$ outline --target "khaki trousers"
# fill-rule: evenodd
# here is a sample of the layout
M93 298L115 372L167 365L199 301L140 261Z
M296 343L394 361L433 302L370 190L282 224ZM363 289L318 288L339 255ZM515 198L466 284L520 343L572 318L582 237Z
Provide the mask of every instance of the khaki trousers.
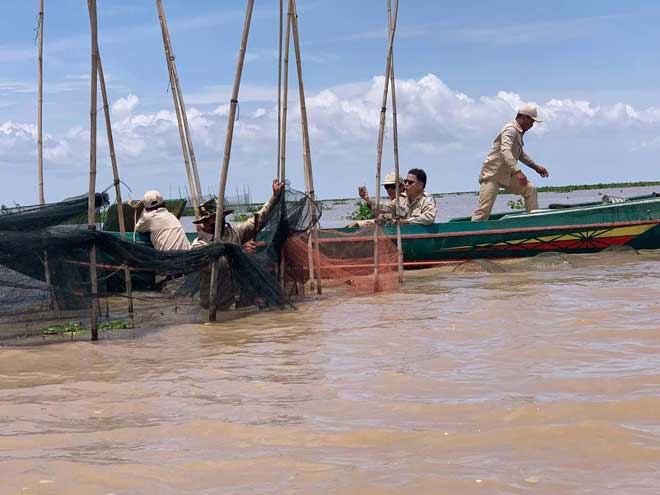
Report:
M510 185L503 185L494 180L480 180L479 204L471 219L473 221L477 221L488 220L500 188L503 188L512 194L521 195L524 199L525 208L528 212L533 210L538 209L538 196L536 188L529 180L526 186L522 186L517 178L512 177Z

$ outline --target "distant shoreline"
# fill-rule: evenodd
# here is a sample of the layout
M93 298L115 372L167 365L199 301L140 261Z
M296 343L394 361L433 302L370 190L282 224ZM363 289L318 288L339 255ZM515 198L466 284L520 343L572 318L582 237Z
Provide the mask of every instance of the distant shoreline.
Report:
M618 188L642 187L653 186L660 186L660 181L639 181L637 182L624 182L608 183L586 184L578 184L559 186L548 186L538 187L538 192L571 192L579 190L609 189ZM345 204L351 201L358 201L357 193L355 197L341 198L331 198L319 200L323 203L333 205ZM437 198L456 195L477 195L478 191L474 190L472 191L450 192L432 193L433 197ZM263 203L253 203L246 205L240 205L240 207L247 207L247 209L257 211L261 207ZM186 207L182 216L194 216L194 212L191 206ZM500 194L510 194L505 191Z

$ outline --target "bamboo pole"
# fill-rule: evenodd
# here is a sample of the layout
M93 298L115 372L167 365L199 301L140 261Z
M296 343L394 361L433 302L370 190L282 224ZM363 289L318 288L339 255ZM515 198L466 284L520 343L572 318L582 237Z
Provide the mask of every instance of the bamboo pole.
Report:
M39 197L40 205L44 206L45 202L43 172L43 123L42 119L43 105L43 31L44 9L44 0L40 0L40 8L38 16L38 105L38 115L37 119L38 135L37 139L38 151L38 165Z
M203 195L202 192L201 184L189 126L185 104L183 97L174 55L166 17L164 11L162 4L162 0L156 0L160 5L160 10L162 13L162 26L164 29L171 58L171 67L177 94L188 149L191 162L191 167L193 174L198 202Z
M314 202L315 196L312 167L308 123L303 80L299 34L297 19L296 5L295 0L289 0L289 6L291 14L291 22L296 60L296 64L298 79L302 131L303 139L303 152L307 193ZM316 279L316 289L318 294L322 294L320 269L317 265L315 270L314 257L319 258L318 253L313 252L318 249L318 226L315 224L312 229L309 239L309 256L310 284L313 291L314 287L314 279ZM314 214L313 220L315 223L316 219Z
M106 88L100 53L97 46L98 60L98 74L102 97L106 129L113 174L117 208L117 212L121 239L126 239L126 231L123 210L123 204L121 192L121 186L114 144L107 93ZM132 281L129 267L125 265L124 272L126 294L128 301L128 314L130 327L133 327L134 317L134 312L132 292Z
M214 239L216 242L221 241L224 219L223 211L224 209L224 196L226 187L233 135L235 117L242 73L247 45L252 13L254 4L254 0L248 0L247 5L240 48L229 111L224 154L218 193L218 202L215 224ZM216 303L218 268L218 262L212 264L210 289L209 312L209 321L215 321L217 309Z
M397 248L397 262L398 282L403 284L403 257L401 233L399 197L400 177L398 145L398 134L397 113L396 94L394 64L394 54L392 50L390 66L390 78L392 106L393 146L395 169L395 185L396 189L395 204L395 215ZM388 0L387 4L388 14L388 35L391 33L392 25L391 0Z
M40 0L40 4L38 18L38 71L37 78L38 94L37 139L38 178L39 200L39 204L43 207L45 202L43 171L43 33L44 11L44 0ZM45 280L49 293L49 309L55 309L56 300L53 289L52 284L47 251L43 251L44 272Z
M391 23L388 17L388 25L391 24L391 29L389 29L389 39L388 46L384 88L381 109L377 151L376 184L376 212L375 214L377 221L380 214L380 191L381 173L382 155L387 104L388 90L390 79L393 45L397 19L398 9L398 0L395 0L394 14ZM380 290L378 265L379 261L379 251L378 224L374 230L374 291Z
M288 105L288 86L289 64L290 43L291 23L291 17L290 12L287 12L287 17L285 43L283 58L283 89L282 104L281 127L281 140L280 153L279 180L283 183L286 179L286 147L287 127Z
M286 23L286 37L284 53L283 54L282 47L283 0L280 0L280 22L278 68L278 179L284 184L286 180L286 137L287 123L288 101L288 77L289 71L288 67L290 47L290 34L291 28L290 17L287 12ZM284 289L285 283L285 274L286 268L283 255L278 266L278 276L281 285ZM281 216L285 217L285 207L281 211ZM282 82L282 71L283 73L283 85Z
M186 139L180 101L176 83L177 79L174 64L174 57L172 53L165 17L165 15L161 0L156 0L158 12L161 28L170 84L177 120L184 161L191 197L196 218L199 218L199 204L196 192L197 190L189 157L189 150L188 143Z
M91 36L91 87L90 110L90 161L89 184L88 207L88 229L92 231L96 230L95 205L96 170L96 136L97 91L98 57L96 0L89 0L88 4L90 20ZM90 265L91 319L90 324L92 336L92 341L98 340L97 315L98 304L97 291L96 249L93 243L90 249Z
M279 20L278 43L278 120L277 136L278 140L277 157L277 174L278 180L281 180L280 160L282 136L282 120L281 116L282 112L282 59L283 53L282 40L283 18L283 0L279 0ZM288 20L287 22L287 31L288 29Z

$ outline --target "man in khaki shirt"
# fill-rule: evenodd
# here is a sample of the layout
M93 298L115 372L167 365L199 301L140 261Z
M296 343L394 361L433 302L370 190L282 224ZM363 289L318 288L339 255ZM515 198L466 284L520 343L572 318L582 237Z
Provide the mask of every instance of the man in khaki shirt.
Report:
M160 192L153 190L145 193L143 201L144 209L135 226L136 231L145 233L149 231L152 244L155 249L161 251L184 250L190 249L190 245L182 225L175 215L168 211L164 205L164 200Z
M425 191L427 179L425 171L421 169L414 168L408 171L407 177L404 182L407 200L406 207L406 218L402 219L401 223L406 224L416 224L427 225L434 224L437 210L436 207L435 199Z
M537 172L542 177L548 177L549 173L546 168L538 164L528 155L523 150L523 136L525 132L532 128L535 122L542 122L538 117L537 107L526 105L520 108L514 121L504 126L495 139L491 150L483 164L479 180L480 185L479 204L472 217L472 221L488 220L497 196L500 187L514 194L523 196L526 210L531 211L538 208L538 197L536 188L519 168L517 162L520 161Z
M275 179L272 184L273 194L256 215L256 222L254 217L233 226L225 222L225 217L234 211L232 210L224 210L222 220L224 224L222 232L222 242L240 244L247 253L252 254L256 253L256 244L254 240L263 223L258 219L267 219L284 185ZM221 310L228 309L231 305L240 300L240 296L231 279L231 272L225 258L221 258L218 263L218 289L216 303L216 307ZM216 200L212 199L200 206L201 217L193 223L202 227L192 244L192 249L200 248L212 243L214 238L216 213ZM211 272L208 268L202 272L200 280L200 307L209 308L209 299Z
M397 195L396 186L397 180L395 172L391 172L386 175L385 179L382 183L387 195L387 199L380 202L380 218L387 223L394 223L396 212L396 207L395 198L398 197L399 207L398 213L400 218L406 218L406 213L407 203L403 179L399 176L399 190ZM363 199L371 210L375 212L376 208L376 199L369 196L366 186L363 185L358 187L358 193L361 199ZM374 219L369 220L359 220L346 226L349 227L361 227L376 224Z

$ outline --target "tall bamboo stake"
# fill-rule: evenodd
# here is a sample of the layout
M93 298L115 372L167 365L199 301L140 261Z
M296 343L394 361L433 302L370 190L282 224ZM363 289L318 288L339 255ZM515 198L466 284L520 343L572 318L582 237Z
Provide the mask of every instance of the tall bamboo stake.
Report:
M284 53L282 51L282 32L283 10L283 0L280 0L280 23L279 48L278 91L278 178L283 184L286 180L286 139L287 123L288 101L288 77L289 71L288 67L290 47L290 38L291 26L290 17L287 13L286 24L286 37ZM280 284L284 287L285 283L285 264L283 256L278 267ZM283 88L281 87L282 71L283 73ZM284 209L282 209L282 216L286 215Z
M290 17L294 42L298 80L302 130L303 138L303 150L307 193L314 202L315 197L311 157L308 122L306 108L300 50L299 33L297 19L296 5L295 0L289 0L289 8L292 13ZM316 277L316 289L318 294L322 293L320 268L318 265L315 269L314 257L319 258L318 253L314 253L314 250L318 250L318 227L315 223L309 238L309 247L315 249L309 249L310 282L312 290L314 289L314 280ZM313 222L317 221L314 215Z
M44 206L45 202L43 175L43 126L42 122L43 100L43 31L44 9L44 0L40 0L40 8L38 16L38 105L38 115L37 119L38 135L37 143L38 147L38 165L39 197L40 205Z
M38 175L39 202L41 206L45 206L45 201L43 171L43 33L44 11L44 0L40 0L40 8L38 16L38 79L37 83L38 89L37 141ZM51 280L47 251L43 251L43 257L45 281L49 291L49 309L55 309L55 298Z
M277 158L277 176L281 181L280 176L281 171L280 168L280 159L282 136L282 122L281 118L282 108L282 50L283 50L282 43L283 15L283 0L279 0L279 20L278 43L278 126L277 135L278 139Z
M161 0L156 0L162 35L167 65L170 84L175 110L186 171L191 197L196 218L199 218L199 204L197 191L201 194L201 186L199 189L198 174L192 171L196 169L196 165L192 168L189 160L190 154L189 144L186 138L186 132L183 120L180 94L177 88L177 81L176 70L174 64L174 57L171 48L166 22L165 15ZM194 175L198 179L195 181Z
M290 43L291 23L291 17L290 12L287 12L286 32L285 41L285 46L283 56L283 92L282 101L281 130L280 132L281 136L280 154L279 179L283 183L286 179L286 147L287 127L288 105L288 86L289 64Z
M115 151L108 100L103 71L100 53L97 47L98 59L98 74L103 102L106 129L115 187L117 211L121 239L126 239L126 232L123 211L123 206L118 168ZM132 281L129 267L125 265L124 274L126 293L128 301L128 314L130 326L133 327L134 312L132 293Z
M395 0L394 15L390 24L389 18L387 23L392 25L389 31L389 37L384 88L381 109L377 152L376 185L376 220L379 216L380 206L380 190L381 174L382 154L386 113L388 90L390 79L393 45L397 19L398 9L398 0ZM379 259L379 252L378 225L374 230L374 291L380 290L379 281L379 271L378 267Z
M202 191L197 164L188 121L185 104L183 97L174 55L166 17L164 11L162 4L162 0L156 0L160 5L160 10L162 13L162 26L164 29L171 57L171 66L179 104L190 158L191 162L191 166L194 178L198 200L203 196Z
M400 183L399 176L398 131L395 81L394 64L394 54L392 50L390 66L390 78L392 106L393 144L395 171L395 185L396 189L395 204L395 214L397 245L397 262L398 280L400 284L403 283L403 257L401 233L400 215L399 194ZM387 4L388 16L388 35L391 33L392 25L391 0L388 0Z
M91 38L91 87L90 110L90 162L88 208L88 230L96 231L95 204L96 170L96 136L97 90L98 58L97 27L96 0L89 0L88 5L90 18ZM97 292L96 247L93 243L90 249L90 263L91 321L90 323L93 342L98 340L97 315L97 309L98 305Z
M254 0L248 0L243 28L243 32L232 93L228 118L225 146L223 162L218 193L218 198L217 213L215 221L214 241L221 241L221 237L224 220L223 209L224 211L224 197L226 186L233 134L235 118L241 79L245 56L253 8L254 4ZM216 303L218 268L218 262L212 264L210 289L209 316L209 321L215 321L217 309Z

